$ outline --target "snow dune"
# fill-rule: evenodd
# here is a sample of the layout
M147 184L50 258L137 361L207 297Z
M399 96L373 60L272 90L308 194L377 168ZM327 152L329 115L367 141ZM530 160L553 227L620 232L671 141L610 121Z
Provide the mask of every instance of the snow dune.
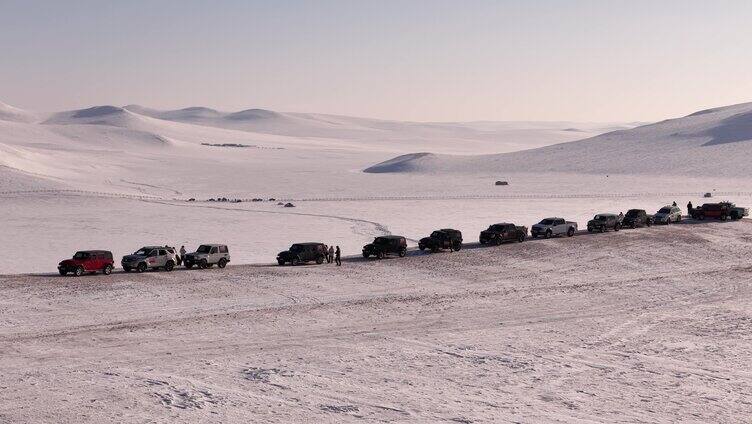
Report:
M687 116L626 130L618 130L587 139L510 153L473 156L458 156L434 154L405 155L365 168L366 173L471 173L524 172L566 172L586 174L637 174L660 175L664 174L732 177L748 175L752 170L752 164L748 159L752 153L752 102L702 111Z

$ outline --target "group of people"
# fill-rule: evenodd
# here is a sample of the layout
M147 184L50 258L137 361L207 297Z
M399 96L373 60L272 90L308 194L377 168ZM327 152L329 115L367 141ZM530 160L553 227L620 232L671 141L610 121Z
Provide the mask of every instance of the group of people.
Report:
M337 266L341 266L341 251L339 246L336 246L336 250L333 246L330 246L327 252L327 258L326 256L327 263L330 263L335 262Z

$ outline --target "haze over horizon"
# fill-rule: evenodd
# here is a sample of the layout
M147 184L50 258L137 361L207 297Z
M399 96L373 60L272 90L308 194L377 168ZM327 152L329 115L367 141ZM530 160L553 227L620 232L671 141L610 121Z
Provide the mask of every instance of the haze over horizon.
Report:
M16 106L46 112L109 104L136 104L163 109L203 106L228 111L258 108L295 112L310 112L416 121L540 120L555 121L655 121L688 114L698 110L752 100L748 28L752 15L752 3L731 0L718 7L698 1L632 2L628 4L587 1L569 2L475 1L468 3L442 1L382 2L377 5L334 0L319 2L265 2L231 0L215 3L195 1L131 2L105 5L89 0L70 4L48 1L33 2L9 1L0 2L0 44L4 56L0 66L0 101Z

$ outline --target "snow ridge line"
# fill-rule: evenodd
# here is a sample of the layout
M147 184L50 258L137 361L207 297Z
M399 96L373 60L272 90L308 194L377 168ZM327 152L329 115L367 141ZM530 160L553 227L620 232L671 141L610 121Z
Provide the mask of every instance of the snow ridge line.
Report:
M23 195L48 194L73 195L83 196L102 197L138 199L160 200L164 197L148 195L140 195L121 193L102 192L70 189L47 189L45 190L30 190L8 191L0 191L0 197L9 197Z
M575 194L518 194L496 195L439 195L417 196L375 196L353 197L293 198L281 198L276 200L287 202L328 201L367 201L371 200L378 201L424 200L462 200L485 199L585 199L608 198L629 198L652 197L665 197L674 196L678 197L693 196L702 197L706 192L658 192L654 193L605 193ZM752 196L752 192L713 192L714 197L719 196ZM252 201L252 199L240 199L244 201Z

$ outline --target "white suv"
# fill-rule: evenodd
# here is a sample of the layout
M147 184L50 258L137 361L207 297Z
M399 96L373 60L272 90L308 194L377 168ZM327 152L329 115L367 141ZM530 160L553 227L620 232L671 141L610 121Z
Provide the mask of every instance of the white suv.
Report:
M673 222L680 222L682 218L682 214L681 209L677 206L664 206L654 215L653 219L655 224L669 224Z
M230 257L228 247L225 245L213 244L201 244L195 252L186 254L184 259L183 259L185 267L189 269L196 265L202 269L211 267L215 264L220 268L224 268L230 261Z

